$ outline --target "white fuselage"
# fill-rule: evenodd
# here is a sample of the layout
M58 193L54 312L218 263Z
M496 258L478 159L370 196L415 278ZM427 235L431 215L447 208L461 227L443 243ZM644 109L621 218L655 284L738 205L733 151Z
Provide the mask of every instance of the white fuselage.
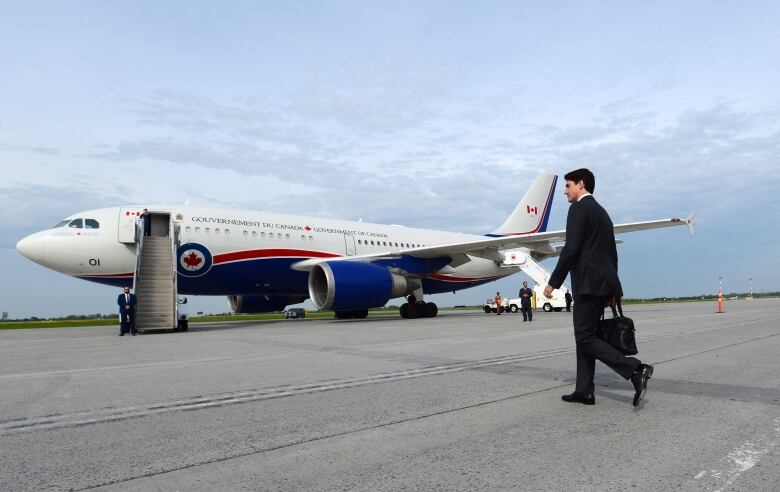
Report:
M76 277L111 285L132 285L136 262L136 247L132 233L140 211L147 207L155 220L151 229L167 232L169 225L178 228L180 245L175 256L179 272L178 287L180 293L198 295L293 295L308 296L307 285L308 272L292 270L291 265L306 259L379 254L402 257L404 252L417 247L466 242L482 238L478 236L396 226L214 207L147 205L98 209L72 215L64 225L33 234L19 241L17 248L24 256L48 268ZM446 266L421 278L425 293L451 292L488 282L518 272L517 268L502 268L494 261L471 256L470 261L455 268ZM187 265L183 254L193 245L205 248L211 257L193 268ZM164 217L170 217L170 223L159 220ZM82 218L81 228L74 221Z

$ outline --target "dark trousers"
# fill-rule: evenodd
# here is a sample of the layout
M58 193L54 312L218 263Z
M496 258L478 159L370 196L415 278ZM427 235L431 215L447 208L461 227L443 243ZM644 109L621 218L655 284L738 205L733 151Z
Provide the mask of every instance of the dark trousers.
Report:
M532 321L533 314L530 303L527 305L521 304L521 309L523 316L523 320L526 321Z
M625 379L628 380L638 367L640 363L638 359L626 356L596 336L596 326L603 313L603 309L608 297L583 295L574 298L578 306L573 313L574 331L576 344L577 366L577 376L575 392L582 395L592 395L594 391L595 360L601 361Z
M571 301L566 301L566 311L569 312L571 311Z
M120 317L120 334L124 334L128 332L136 333L135 319L134 315L129 316L129 320L127 315L121 314Z

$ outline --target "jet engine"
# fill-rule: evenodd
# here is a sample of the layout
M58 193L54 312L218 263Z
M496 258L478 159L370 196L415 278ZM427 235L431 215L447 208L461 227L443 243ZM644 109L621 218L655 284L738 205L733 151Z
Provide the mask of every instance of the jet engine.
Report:
M313 267L309 274L308 285L310 297L317 309L331 309L335 311L349 311L383 306L391 299L409 294L420 285L415 285L415 281L391 272L386 268L365 262L355 261L332 261L319 263Z

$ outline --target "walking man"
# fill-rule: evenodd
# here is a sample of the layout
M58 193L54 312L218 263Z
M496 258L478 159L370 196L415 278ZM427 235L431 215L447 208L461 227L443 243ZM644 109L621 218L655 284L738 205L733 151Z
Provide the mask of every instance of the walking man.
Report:
M532 321L533 313L531 307L531 303L533 292L528 286L527 282L523 282L523 286L519 292L519 296L521 299L521 309L523 316L523 321Z
M638 406L640 400L644 398L648 381L653 373L653 367L635 358L626 356L596 336L596 327L606 304L623 295L618 273L618 260L612 221L604 208L600 206L592 195L595 187L595 176L587 169L578 169L565 175L565 194L570 204L566 228L566 241L559 258L558 263L543 294L550 299L553 289L561 287L566 276L570 271L574 300L578 304L573 316L577 363L577 375L575 392L562 396L563 401L595 405L594 388L595 360L600 360L625 379L631 381L635 390L633 405Z
M496 310L496 314L500 316L502 309L502 299L500 293L501 292L497 292L495 298Z
M120 325L120 332L119 336L124 336L129 330L132 336L135 336L137 332L135 322L135 308L137 301L136 295L130 293L129 287L124 287L123 292L117 297L117 303L119 307Z
M571 311L572 297L572 295L568 289L567 288L565 295L566 311L569 312Z

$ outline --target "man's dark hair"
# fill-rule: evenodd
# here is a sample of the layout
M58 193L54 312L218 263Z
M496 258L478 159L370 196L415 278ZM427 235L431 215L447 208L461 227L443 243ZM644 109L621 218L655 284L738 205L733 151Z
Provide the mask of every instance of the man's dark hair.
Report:
M571 181L575 183L583 181L585 189L590 193L593 193L595 188L595 177L589 169L585 168L581 168L570 172L565 175L564 178L567 181Z

